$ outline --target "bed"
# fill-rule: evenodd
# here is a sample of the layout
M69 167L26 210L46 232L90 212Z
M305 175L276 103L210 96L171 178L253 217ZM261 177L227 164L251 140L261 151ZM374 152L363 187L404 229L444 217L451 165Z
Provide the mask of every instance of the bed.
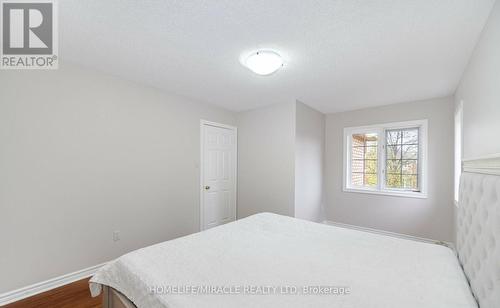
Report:
M478 160L465 163L461 184L461 201L457 215L457 251L441 245L415 241L320 224L268 213L259 214L208 230L134 251L119 258L100 269L91 279L90 286L93 297L104 291L104 305L111 308L202 307L339 307L347 308L376 307L491 308L500 308L500 172L495 175L495 160Z

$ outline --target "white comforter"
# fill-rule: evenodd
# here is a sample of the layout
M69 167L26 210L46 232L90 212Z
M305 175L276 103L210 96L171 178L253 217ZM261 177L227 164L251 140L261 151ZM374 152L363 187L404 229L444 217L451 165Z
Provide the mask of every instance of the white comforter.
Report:
M454 253L446 247L390 237L314 223L268 213L256 215L202 232L152 246L129 253L102 268L91 280L91 291L94 296L98 295L102 285L111 286L125 295L140 308L167 307L175 308L200 307L301 307L388 308L392 307L405 308L469 308L477 306ZM310 295L304 291L319 291L337 294ZM308 286L322 286L323 288L308 288ZM217 287L210 291L207 286Z

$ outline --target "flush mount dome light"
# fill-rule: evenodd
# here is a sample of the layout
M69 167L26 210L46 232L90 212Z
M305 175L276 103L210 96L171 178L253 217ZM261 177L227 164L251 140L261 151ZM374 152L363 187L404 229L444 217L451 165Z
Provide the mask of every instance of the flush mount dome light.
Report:
M276 71L283 66L283 61L281 56L277 53L273 51L267 50L260 50L249 55L245 60L244 65L249 69L255 73L261 75L267 75L271 74Z

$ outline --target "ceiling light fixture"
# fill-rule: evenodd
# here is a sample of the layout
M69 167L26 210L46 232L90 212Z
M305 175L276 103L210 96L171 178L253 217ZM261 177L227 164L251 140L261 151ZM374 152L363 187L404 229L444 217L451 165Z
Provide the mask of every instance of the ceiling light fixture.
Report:
M248 56L244 62L244 65L249 69L255 73L261 75L269 75L273 73L283 66L283 60L281 56L277 53L273 51L269 50L260 50L253 53Z

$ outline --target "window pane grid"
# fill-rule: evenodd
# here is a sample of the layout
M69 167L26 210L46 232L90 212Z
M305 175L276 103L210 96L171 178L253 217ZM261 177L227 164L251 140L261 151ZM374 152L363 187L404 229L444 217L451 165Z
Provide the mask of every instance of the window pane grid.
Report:
M351 182L353 186L368 187L373 187L377 186L378 180L378 135L374 133L369 133L367 134L353 134L351 137Z
M386 172L385 183L388 188L395 189L412 190L417 192L419 185L418 171L419 157L419 129L417 128L409 129L386 130Z

